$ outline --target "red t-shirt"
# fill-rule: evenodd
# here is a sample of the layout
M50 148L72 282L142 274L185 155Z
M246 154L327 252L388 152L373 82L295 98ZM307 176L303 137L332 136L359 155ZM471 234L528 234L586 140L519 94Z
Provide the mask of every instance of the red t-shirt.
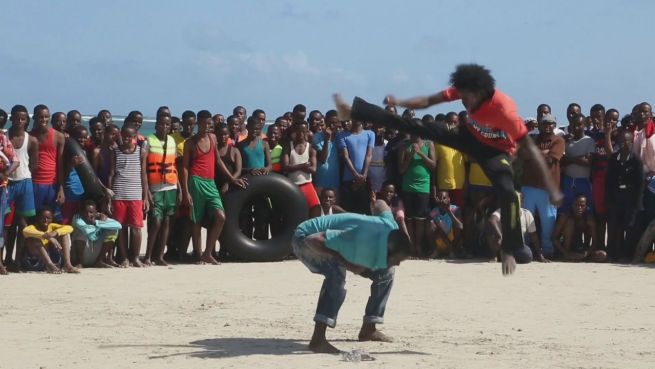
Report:
M496 149L510 154L514 154L516 150L516 141L523 139L529 133L522 119L518 114L514 101L508 96L496 89L491 99L483 103L476 112L472 112L468 111L469 116L469 120L466 126L473 136L481 142ZM445 101L452 101L460 99L459 93L453 86L441 92Z

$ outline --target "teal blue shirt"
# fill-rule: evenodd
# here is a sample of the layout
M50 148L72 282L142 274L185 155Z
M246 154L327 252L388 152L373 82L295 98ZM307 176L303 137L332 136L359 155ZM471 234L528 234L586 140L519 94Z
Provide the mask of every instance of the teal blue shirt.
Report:
M345 259L351 263L373 270L388 268L388 235L393 230L397 230L398 226L391 212L385 212L377 216L369 216L351 213L346 213L313 218L300 224L296 230L295 235L299 237L304 237L325 231L326 247L337 252Z

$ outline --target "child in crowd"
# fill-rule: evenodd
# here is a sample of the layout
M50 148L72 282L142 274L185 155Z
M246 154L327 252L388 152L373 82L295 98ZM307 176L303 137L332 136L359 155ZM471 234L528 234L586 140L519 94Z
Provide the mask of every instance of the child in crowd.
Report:
M12 125L8 132L8 137L16 155L18 166L9 176L8 203L14 205L14 221L7 233L6 265L11 267L20 270L23 253L23 229L27 224L27 219L35 215L34 192L32 181L32 174L36 167L39 148L38 140L26 132L26 127L29 121L27 109L21 105L15 105L11 111L11 119ZM36 106L35 111L35 126L47 125L49 117L48 109L43 106ZM12 260L15 240L16 242L16 265Z
M322 189L327 188L337 189L340 184L340 169L339 154L335 144L337 129L336 125L340 125L336 111L331 110L326 113L325 120L325 128L313 135L313 146L317 153L317 169L313 178L315 187L317 192L322 192Z
M383 183L379 193L371 192L371 203L374 204L377 199L384 201L390 208L393 216L401 231L406 234L409 239L409 233L405 219L405 209L402 201L398 195L395 186L392 181L387 180Z
M630 257L634 252L634 247L630 247L625 242L627 233L633 230L639 207L639 201L642 197L642 185L644 181L643 164L639 157L632 153L634 137L632 133L626 130L619 136L619 151L609 157L605 195L605 200L607 205L608 235L607 249L609 258L613 261L617 261L623 257Z
M433 194L436 195L436 190L445 190L449 192L449 197L452 203L460 208L464 206L463 188L464 188L466 174L465 155L459 151L444 145L439 144L435 144L436 177L435 184L436 188ZM457 130L460 124L458 114L454 112L449 112L445 117L445 124L449 130Z
M444 190L436 192L436 206L430 213L431 222L430 223L430 244L436 246L429 258L435 258L441 256L447 255L452 258L458 250L461 250L461 238L463 227L462 218L460 209L457 205L451 204L449 192Z
M155 133L147 136L146 155L146 168L149 194L150 212L148 218L148 238L144 262L146 266L152 265L153 258L155 264L164 266L168 265L164 259L165 244L168 239L171 218L175 213L177 207L178 193L178 173L176 167L176 147L174 139L166 133L170 130L171 119L170 112L160 109L156 118Z
M370 211L370 205L368 201L368 196L370 192L370 188L368 182L368 173L372 156L372 151L375 144L375 135L372 131L364 130L362 121L354 121L349 129L344 129L337 137L337 146L344 163L344 168L341 187L339 195L342 201L342 205L349 211L362 214L368 214Z
M94 148L91 152L90 160L95 173L102 184L107 187L109 185L110 159L111 152L114 150L117 144L117 138L120 134L119 128L113 125L109 125L104 130L102 143Z
M524 208L520 208L520 212L519 216L522 234L523 246L513 250L513 255L517 263L521 264L530 263L533 259L533 255L543 255L541 248L534 218L531 212ZM502 239L501 212L498 208L489 218L487 222L487 230L486 239L490 254L489 262L495 262L501 249ZM539 261L545 262L549 262L549 259L539 259ZM522 194L519 193L519 198L522 198Z
M64 193L67 201L62 206L62 220L63 224L70 224L75 213L78 212L81 203L85 198L85 190L75 167L88 159L83 155L74 155L69 162L64 162L64 174L66 179L64 185ZM82 126L77 126L69 132L71 138L78 142L79 146L84 148L88 141L88 131L86 127Z
M267 132L267 140L270 148L271 164L272 171L276 173L282 173L282 165L281 163L283 151L283 147L280 143L280 127L274 124L268 127Z
M406 214L406 220L413 248L413 252L412 256L419 257L423 255L423 244L429 223L428 218L431 183L432 174L436 167L434 145L429 141L425 141L416 135L411 135L409 143L405 150L401 150L399 159L400 165L400 172L403 176L402 196Z
M321 206L321 216L328 215L336 214L345 213L346 211L338 205L336 205L337 201L337 196L335 190L331 188L324 188L321 192L320 198Z
M564 260L574 262L588 261L595 262L603 262L607 259L607 255L605 251L597 249L596 238L596 223L594 218L590 213L588 207L588 199L586 195L582 194L578 194L575 198L570 212L561 216L558 220L556 224L552 239L555 249L560 252Z
M143 213L148 211L150 207L148 194L149 190L146 171L146 151L141 149L137 143L137 130L132 124L122 126L121 133L121 144L113 150L110 160L111 164L109 178L109 183L115 195L111 204L110 213L123 227L120 232L118 240L118 246L119 254L122 259L121 267L127 267L131 264L136 267L143 267L139 259L142 236L141 230L143 226ZM128 235L130 240L128 245Z
M24 228L22 232L25 238L26 257L22 260L23 268L29 271L42 271L47 270L48 273L57 274L61 273L59 267L62 263L63 258L63 268L66 273L79 273L78 269L72 266L70 256L70 248L71 244L69 235L73 232L73 227L66 225L62 225L53 223L53 214L51 210L47 208L41 208L37 214L34 223Z
M75 214L72 221L72 225L74 229L72 233L72 254L78 268L91 265L101 268L110 268L117 265L113 261L108 259L106 256L114 250L117 235L122 227L120 223L113 219L109 218L104 214L97 211L97 206L93 200L85 200L81 212ZM96 259L91 257L97 254Z
M95 148L101 145L104 138L104 131L106 126L101 120L101 119L97 117L93 117L89 122L90 138L86 147L88 151L92 151Z
M295 123L293 127L293 139L292 144L284 148L282 160L282 167L284 172L288 173L288 177L299 187L305 198L309 209L309 218L320 216L321 209L319 200L312 182L312 175L316 170L316 152L312 146L307 142L307 134L308 128L306 123Z
M32 172L34 203L37 210L43 207L49 207L54 213L54 217L55 221L61 221L61 206L65 201L64 184L66 177L64 171L63 151L66 137L62 133L57 131L53 128L48 128L47 121L50 117L47 107L40 105L35 108L35 124L31 133L38 141L38 164ZM78 111L73 110L67 116L67 129L72 129L80 124L81 120L81 116Z
M561 189L564 195L563 205L559 208L561 213L568 213L574 201L576 194L584 194L586 198L591 199L592 191L590 178L591 172L591 156L595 151L596 144L592 138L585 135L585 119L583 115L577 114L572 117L569 129L570 134L566 138L565 154L561 160L562 173L561 182Z
M372 128L373 128L375 135L375 142L372 151L371 160L368 173L368 180L371 191L376 192L380 191L383 183L387 180L387 172L384 158L387 142L384 137L386 129L383 125L374 124Z
M81 125L82 121L82 118L81 113L77 110L72 110L67 113L65 131L68 135L67 137L71 134L72 130Z
M0 225L4 226L6 212L8 205L8 178L17 168L19 166L19 162L10 139L8 137L4 132L0 132ZM6 275L7 271L2 261L2 252L5 245L4 229L0 229L0 275ZM0 121L0 129L4 126L5 121Z
M229 180L230 184L245 188L246 183L243 179L233 178L218 154L216 147L216 136L207 130L211 123L211 113L205 109L197 114L198 126L198 133L187 140L184 149L182 171L180 181L182 196L182 204L190 206L192 211L191 216L192 224L192 239L194 254L197 263L207 263L215 265L219 264L213 255L216 244L222 230L225 220L225 214L220 194L215 183L215 171L217 166ZM206 219L210 219L207 229L206 247L203 253L201 246L201 228Z
M66 114L62 112L56 112L52 115L50 124L51 122L52 129L53 129L58 132L64 134L64 130L66 125Z
M249 117L247 125L247 137L236 144L241 153L244 172L255 176L262 175L266 175L271 171L270 148L268 142L261 137L262 124L253 117ZM267 198L260 198L255 200L251 207L246 206L240 217L240 224L245 234L250 237L261 240L268 239L268 225L270 218L270 206Z
M229 136L229 130L227 124L222 124L216 128L218 154L221 159L233 178L240 178L242 171L242 159L239 150L230 144L231 140ZM215 182L219 192L223 195L228 192L230 183L229 181L229 177L225 176L219 169L215 174L216 174ZM231 117L229 119L235 119L237 118Z

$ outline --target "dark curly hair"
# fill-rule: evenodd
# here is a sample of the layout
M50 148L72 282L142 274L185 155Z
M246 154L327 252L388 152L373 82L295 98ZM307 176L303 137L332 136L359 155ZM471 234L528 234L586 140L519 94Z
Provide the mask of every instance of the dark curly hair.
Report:
M491 76L491 72L482 66L477 64L461 64L457 66L455 71L450 75L450 84L459 90L464 90L473 92L484 91L488 96L492 96L495 88L495 79Z

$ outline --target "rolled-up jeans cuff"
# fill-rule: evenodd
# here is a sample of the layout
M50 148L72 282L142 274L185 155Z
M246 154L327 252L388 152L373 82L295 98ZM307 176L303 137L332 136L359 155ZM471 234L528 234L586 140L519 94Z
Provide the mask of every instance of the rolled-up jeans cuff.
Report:
M326 316L322 314L316 314L314 317L314 321L326 324L328 327L333 328L336 326L336 319L331 318Z
M364 316L363 321L365 323L378 324L382 324L384 323L384 319L383 317L375 316Z

